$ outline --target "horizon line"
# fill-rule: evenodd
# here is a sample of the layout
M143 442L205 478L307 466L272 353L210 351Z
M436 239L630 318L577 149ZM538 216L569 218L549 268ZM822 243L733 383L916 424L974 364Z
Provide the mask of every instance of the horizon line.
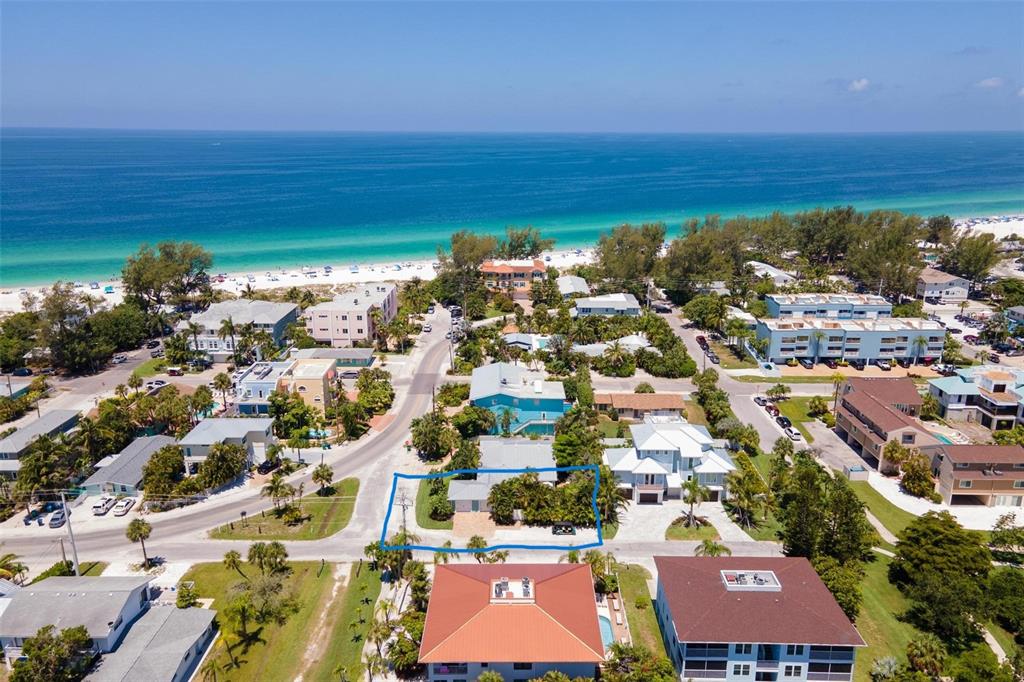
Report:
M693 135L897 135L932 134L1024 134L1024 129L945 129L909 130L904 129L882 130L829 130L807 131L764 130L728 131L704 130L667 130L651 131L629 130L535 130L442 130L420 129L334 129L326 128L296 129L238 128L225 129L213 128L135 127L80 126L0 125L0 131L65 131L100 132L202 133L232 134L237 133L286 134L317 134L380 135L397 134L420 135L641 135L664 136Z

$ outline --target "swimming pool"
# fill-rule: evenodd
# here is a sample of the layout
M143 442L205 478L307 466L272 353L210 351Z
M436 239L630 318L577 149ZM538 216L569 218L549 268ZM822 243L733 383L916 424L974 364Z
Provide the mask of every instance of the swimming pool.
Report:
M599 619L602 641L606 649L612 644L616 641L614 635L612 628L612 624L609 618L603 615L599 615Z
M953 444L953 441L947 437L939 433L931 432L931 436L932 435L941 442L945 444Z

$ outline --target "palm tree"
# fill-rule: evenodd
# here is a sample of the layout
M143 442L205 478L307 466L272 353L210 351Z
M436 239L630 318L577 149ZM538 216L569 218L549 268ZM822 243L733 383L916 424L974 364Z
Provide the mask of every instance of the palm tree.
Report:
M569 550L567 554L560 556L558 561L560 563L564 562L572 564L576 564L580 562L580 554L578 550Z
M912 343L915 353L915 364L919 364L921 356L927 346L928 340L925 336L920 335L915 337Z
M228 403L228 399L227 395L233 385L231 378L226 372L220 372L213 377L213 388L221 393L224 407L226 407Z
M909 665L913 670L924 673L933 679L938 679L942 672L943 663L945 656L945 648L939 638L931 634L926 634L920 637L910 641L907 645L906 653Z
M23 582L23 577L29 568L19 561L18 555L12 553L8 553L0 556L0 578L8 580L13 580L17 579L19 583Z
M394 608L394 602L389 599L381 599L376 603L375 610L376 614L382 616L385 623L390 624L390 618L392 611Z
M261 497L271 497L275 510L278 506L278 500L288 496L292 487L284 481L282 474L279 472L275 472L269 481L265 484L261 490Z
M483 550L487 548L487 544L483 537L478 535L474 535L469 540L466 546L467 549L472 550ZM474 552L474 557L478 563L483 563L486 558L484 552L480 551Z
M320 486L318 494L323 495L325 488L331 485L333 478L333 471L331 467L326 464L319 464L314 470L312 476L312 481Z
M203 327L197 323L190 321L186 325L188 332L192 335L193 341L193 349L197 351L199 350L198 336L201 331L203 331Z
M152 530L151 526L147 521L137 518L132 520L126 529L126 537L133 543L140 541L144 558L143 567L148 567L149 562L145 546L145 540L149 538Z
M694 555L700 557L719 557L724 555L731 556L732 552L728 547L713 540L709 539L705 539L701 543L694 551Z
M229 337L231 341L231 348L233 357L236 363L238 362L238 355L236 341L235 337L237 329L231 317L229 316L224 320L223 320L217 334L219 339L223 341Z
M131 373L127 380L127 385L134 390L136 397L138 396L139 390L143 385L143 380L141 376L135 372Z
M689 504L689 511L687 517L686 526L693 527L697 525L697 520L694 514L694 508L702 502L707 501L711 499L711 493L710 489L700 484L698 478L694 475L689 478L682 486L682 492L685 496Z
M223 563L225 568L238 572L242 578L248 581L247 575L242 571L241 564L241 556L239 552L235 550L230 550L224 554Z
M243 289L241 295L243 299L253 300L256 294L256 290L252 287L251 283L247 283Z
M811 335L814 340L815 351L814 354L814 363L817 364L819 360L820 354L821 343L827 338L827 334L821 330L815 330Z
M434 552L433 562L435 565L439 564L448 564L453 553L442 550ZM446 540L442 547L451 549L452 545L451 540Z
M834 398L833 413L837 408L839 391L846 378L843 373L836 371L830 375L830 380L834 387Z
M200 671L204 682L216 682L218 670L218 666L215 655L208 655L204 661L203 665Z
M304 309L312 306L316 304L317 299L316 295L312 290L304 289L299 296L298 301L299 305Z

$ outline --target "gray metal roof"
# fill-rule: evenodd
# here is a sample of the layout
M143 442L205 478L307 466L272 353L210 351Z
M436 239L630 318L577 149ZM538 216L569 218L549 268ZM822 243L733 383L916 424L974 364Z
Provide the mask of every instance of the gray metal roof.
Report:
M153 454L158 450L166 446L175 444L175 439L168 436L150 436L136 439L122 450L116 458L108 465L102 468L83 482L83 487L108 483L131 486L138 486L142 480L143 469Z
M50 435L59 431L66 431L77 422L79 414L77 410L54 410L44 414L39 418L0 441L0 453L15 454L21 454L33 440L42 435Z
M92 638L108 637L112 624L121 613L133 592L151 581L153 577L112 577L103 576L73 577L51 577L32 585L27 586L11 595L9 605L0 617L0 637L32 637L43 626L51 624L60 630L83 624Z
M574 294L579 294L588 295L590 292L590 288L586 280L582 277L570 275L557 277L556 282L559 291L562 296Z
M275 325L285 318L298 312L298 305L291 303L278 303L260 300L236 299L212 304L206 311L192 315L190 321L200 325L206 329L215 332L220 328L222 322L230 318L236 326L251 323L261 325ZM187 325L185 321L178 325L179 330Z
M337 361L365 361L373 358L374 349L370 348L309 348L307 349L297 349L292 351L290 356L294 359L333 359Z
M210 445L230 439L239 439L253 432L264 432L271 428L273 422L273 418L242 418L210 417L203 420L184 437L179 441L181 445Z
M202 608L179 609L169 605L154 605L133 623L116 650L103 656L95 668L85 679L89 682L165 681L173 679L185 655L204 635L217 615L215 611Z
M521 438L483 437L480 441L481 458L480 469L531 469L556 467L552 452L552 441ZM492 486L511 478L522 475L522 473L495 473L479 474L476 480L452 480L449 484L448 498L452 501L479 500L486 500ZM557 472L538 472L539 479L544 482L553 483L557 481Z

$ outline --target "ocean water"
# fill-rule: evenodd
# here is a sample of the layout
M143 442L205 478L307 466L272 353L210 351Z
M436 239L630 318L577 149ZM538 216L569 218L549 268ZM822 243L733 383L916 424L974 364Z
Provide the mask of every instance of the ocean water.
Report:
M822 135L541 135L159 132L3 129L0 133L0 285L109 278L141 243L175 238L198 241L215 254L215 271L259 271L281 266L384 262L431 256L453 231L464 228L498 234L508 225L536 225L564 247L595 243L600 232L622 222L665 221L674 236L685 219L715 213L725 216L848 204L860 209L896 208L928 215L944 212L955 216L1024 213L1024 135L1017 133Z

